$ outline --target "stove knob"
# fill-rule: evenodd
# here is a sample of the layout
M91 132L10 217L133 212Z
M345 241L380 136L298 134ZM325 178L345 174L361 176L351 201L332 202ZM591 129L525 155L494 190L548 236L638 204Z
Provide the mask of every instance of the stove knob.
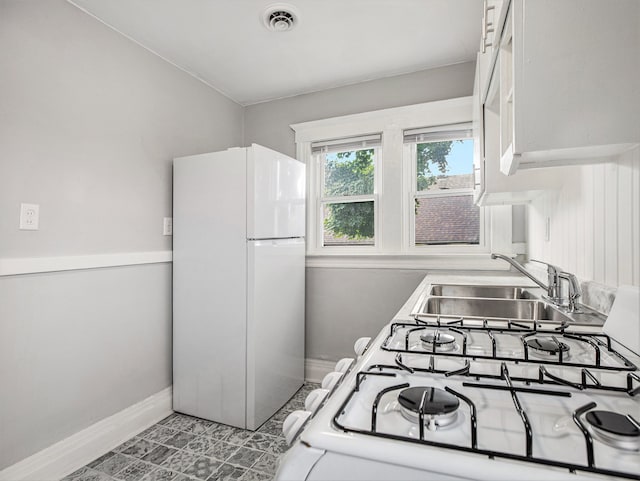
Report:
M334 371L345 373L346 373L351 366L355 359L351 358L343 358L337 362L335 366Z
M340 372L334 372L331 372L325 376L322 382L321 387L324 389L330 390L340 381L344 374Z
M305 401L305 410L315 413L321 404L329 393L329 389L315 389L309 393Z
M282 430L286 441L288 445L291 445L305 423L311 415L309 411L296 410L287 416L283 423L283 427Z
M360 357L366 350L372 338L368 337L362 337L357 340L354 345L354 350L357 356Z

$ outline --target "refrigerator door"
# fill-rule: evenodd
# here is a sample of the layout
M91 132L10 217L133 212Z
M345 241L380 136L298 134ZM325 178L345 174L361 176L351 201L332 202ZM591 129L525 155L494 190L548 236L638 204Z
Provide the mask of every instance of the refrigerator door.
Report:
M282 154L253 143L252 148L248 148L247 165L247 239L262 239L304 237L305 233L305 167L303 163Z
M233 149L229 151L178 158L174 162L173 218L174 222L173 253L173 409L179 412L239 427L245 427L246 317L246 207L244 201L246 197L246 149Z
M247 428L255 430L271 416L302 386L304 378L304 306L305 284L305 245L302 239L247 241L248 298L247 307Z

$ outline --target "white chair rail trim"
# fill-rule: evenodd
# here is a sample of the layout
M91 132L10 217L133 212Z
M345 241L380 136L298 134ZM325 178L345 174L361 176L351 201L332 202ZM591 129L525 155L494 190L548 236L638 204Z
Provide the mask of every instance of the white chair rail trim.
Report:
M0 258L0 276L7 276L62 271L100 268L159 263L172 262L172 251L148 251L146 252L133 252L98 254L73 256L17 258Z

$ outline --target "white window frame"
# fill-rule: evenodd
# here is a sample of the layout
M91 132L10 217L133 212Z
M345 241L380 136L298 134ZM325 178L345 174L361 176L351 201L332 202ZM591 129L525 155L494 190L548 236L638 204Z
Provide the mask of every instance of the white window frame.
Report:
M345 149L345 151L354 151L368 149L374 149L374 190L372 194L348 196L340 196L324 197L325 177L325 163L324 154L312 154L309 167L315 171L317 182L314 191L316 195L307 199L308 204L316 203L315 207L310 208L315 211L314 219L316 235L314 240L309 239L308 243L315 241L315 250L325 252L329 254L341 253L343 249L348 249L351 254L373 253L379 251L378 233L379 229L379 197L377 193L381 190L379 169L382 164L381 159L382 150L381 146L365 146L361 148ZM346 203L374 201L374 245L360 245L324 246L324 216L323 209L326 204L337 203Z
M489 216L486 208L480 208L479 231L479 243L472 245L461 245L457 244L443 245L415 245L415 224L416 220L414 204L414 198L433 198L438 197L468 195L473 199L473 187L461 189L452 189L444 191L417 191L417 151L416 147L419 142L403 143L404 173L404 190L407 194L405 198L406 202L402 212L407 218L407 223L409 227L408 243L406 247L407 251L416 254L442 254L463 253L488 252L487 242L488 238L487 233L491 229ZM434 133L439 130L446 131L451 131L451 126L444 125L433 128ZM458 130L468 130L471 125L463 124L466 128ZM437 138L427 140L431 142L437 142ZM478 140L471 138L475 142Z
M482 221L484 233L478 246L412 246L411 232L413 225L410 217L412 210L408 205L412 200L413 186L410 178L411 171L403 140L403 130L442 126L470 122L472 113L472 97L458 98L301 123L290 125L295 132L297 159L307 164L307 267L364 268L463 269L497 269L488 254L492 251L511 252L511 205L483 207ZM363 136L373 132L382 132L381 155L377 157L375 191L376 211L375 246L322 246L321 213L318 200L322 184L318 163L312 162L311 144L318 141Z

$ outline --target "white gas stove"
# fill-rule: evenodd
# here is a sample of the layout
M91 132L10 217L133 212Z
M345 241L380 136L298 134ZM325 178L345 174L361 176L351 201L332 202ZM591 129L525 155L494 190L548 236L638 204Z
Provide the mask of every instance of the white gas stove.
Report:
M392 322L372 341L360 340L356 345L357 360L342 360L324 380L322 389L310 393L305 410L294 413L284 422L284 431L293 445L282 461L276 480L486 479L640 479L640 357L596 328L530 321L482 320L445 316L422 316Z

